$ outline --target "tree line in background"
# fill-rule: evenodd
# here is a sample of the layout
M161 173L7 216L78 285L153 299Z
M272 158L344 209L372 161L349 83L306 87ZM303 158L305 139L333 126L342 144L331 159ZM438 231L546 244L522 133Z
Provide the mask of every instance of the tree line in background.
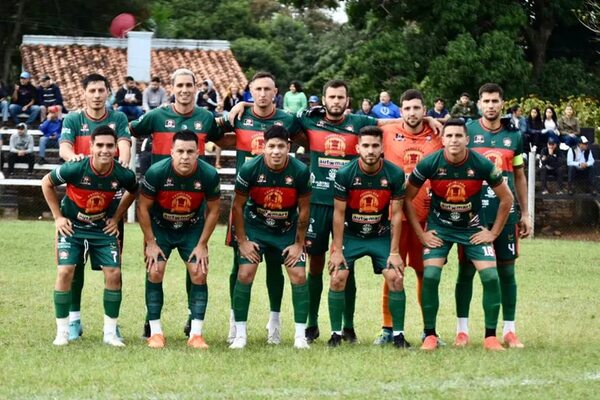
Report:
M348 0L346 4L349 22L343 26L333 22L323 9L338 6L336 0L106 0L97 3L84 0L47 1L41 0L18 0L5 6L0 13L0 74L4 80L17 77L20 67L19 46L23 34L107 36L111 18L122 12L132 12L141 23L140 29L154 30L156 38L229 39L235 56L248 76L259 70L269 70L277 76L280 90L286 91L291 79L302 81L307 95L320 94L320 88L328 78L339 77L349 80L355 108L362 97L376 100L380 90L389 90L396 101L405 88L418 87L431 99L438 96L446 98L448 107L464 90L476 96L476 89L485 81L499 82L505 89L507 98L519 98L533 94L555 102L562 98L581 95L596 96L600 93L600 48L596 33L580 22L598 21L598 10L593 7L594 2L583 0L426 0Z

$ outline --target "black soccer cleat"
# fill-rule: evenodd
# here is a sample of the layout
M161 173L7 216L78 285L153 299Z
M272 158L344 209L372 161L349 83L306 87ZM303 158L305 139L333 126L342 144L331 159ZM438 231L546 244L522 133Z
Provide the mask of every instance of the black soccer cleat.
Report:
M328 346L331 348L339 347L341 345L342 341L342 336L336 333L332 333L331 337L328 342Z
M320 334L318 326L311 326L313 327L308 327L305 329L305 333L306 339L309 344L314 342L318 337L319 339Z
M188 318L184 326L183 331L186 337L190 337L191 325L191 318Z
M351 344L356 344L358 341L354 328L343 328L342 334L342 338L343 340L348 342Z
M393 342L395 347L407 349L411 347L410 342L406 341L404 335L401 333L393 337Z
M142 339L147 339L152 335L150 335L151 333L149 321L145 321L143 328Z

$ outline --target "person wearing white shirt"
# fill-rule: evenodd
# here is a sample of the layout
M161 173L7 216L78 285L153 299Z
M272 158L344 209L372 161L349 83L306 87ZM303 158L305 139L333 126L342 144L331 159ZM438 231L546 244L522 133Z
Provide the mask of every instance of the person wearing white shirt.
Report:
M594 185L594 170L593 166L595 162L593 155L588 146L588 140L585 136L581 136L577 146L568 150L567 155L568 179L568 190L569 194L573 195L572 183L577 176L583 176L588 184L587 191L593 195L597 194Z

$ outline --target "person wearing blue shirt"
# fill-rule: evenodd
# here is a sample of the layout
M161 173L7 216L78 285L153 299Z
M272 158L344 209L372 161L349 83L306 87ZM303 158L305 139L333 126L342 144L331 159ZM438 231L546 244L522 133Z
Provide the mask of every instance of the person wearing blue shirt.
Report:
M39 128L43 135L40 139L39 146L39 158L38 164L42 165L46 162L45 155L46 148L58 148L62 126L62 121L58 118L60 111L60 107L55 105L48 107L48 112L47 119L41 124Z
M394 104L391 100L390 94L383 90L380 94L380 102L373 107L372 111L378 119L393 119L400 118L400 110L398 106Z
M437 120L442 124L447 121L450 117L450 113L445 107L445 101L439 97L434 100L434 108L430 109L427 113L427 115Z

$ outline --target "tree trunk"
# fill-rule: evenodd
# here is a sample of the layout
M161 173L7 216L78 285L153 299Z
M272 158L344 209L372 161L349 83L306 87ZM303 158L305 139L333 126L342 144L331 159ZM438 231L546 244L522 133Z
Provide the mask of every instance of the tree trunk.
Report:
M10 38L6 44L6 48L4 56L2 72L2 80L7 82L9 75L10 71L11 59L13 54L19 38L21 35L21 30L22 22L26 0L20 0L17 6L15 17L14 29Z

